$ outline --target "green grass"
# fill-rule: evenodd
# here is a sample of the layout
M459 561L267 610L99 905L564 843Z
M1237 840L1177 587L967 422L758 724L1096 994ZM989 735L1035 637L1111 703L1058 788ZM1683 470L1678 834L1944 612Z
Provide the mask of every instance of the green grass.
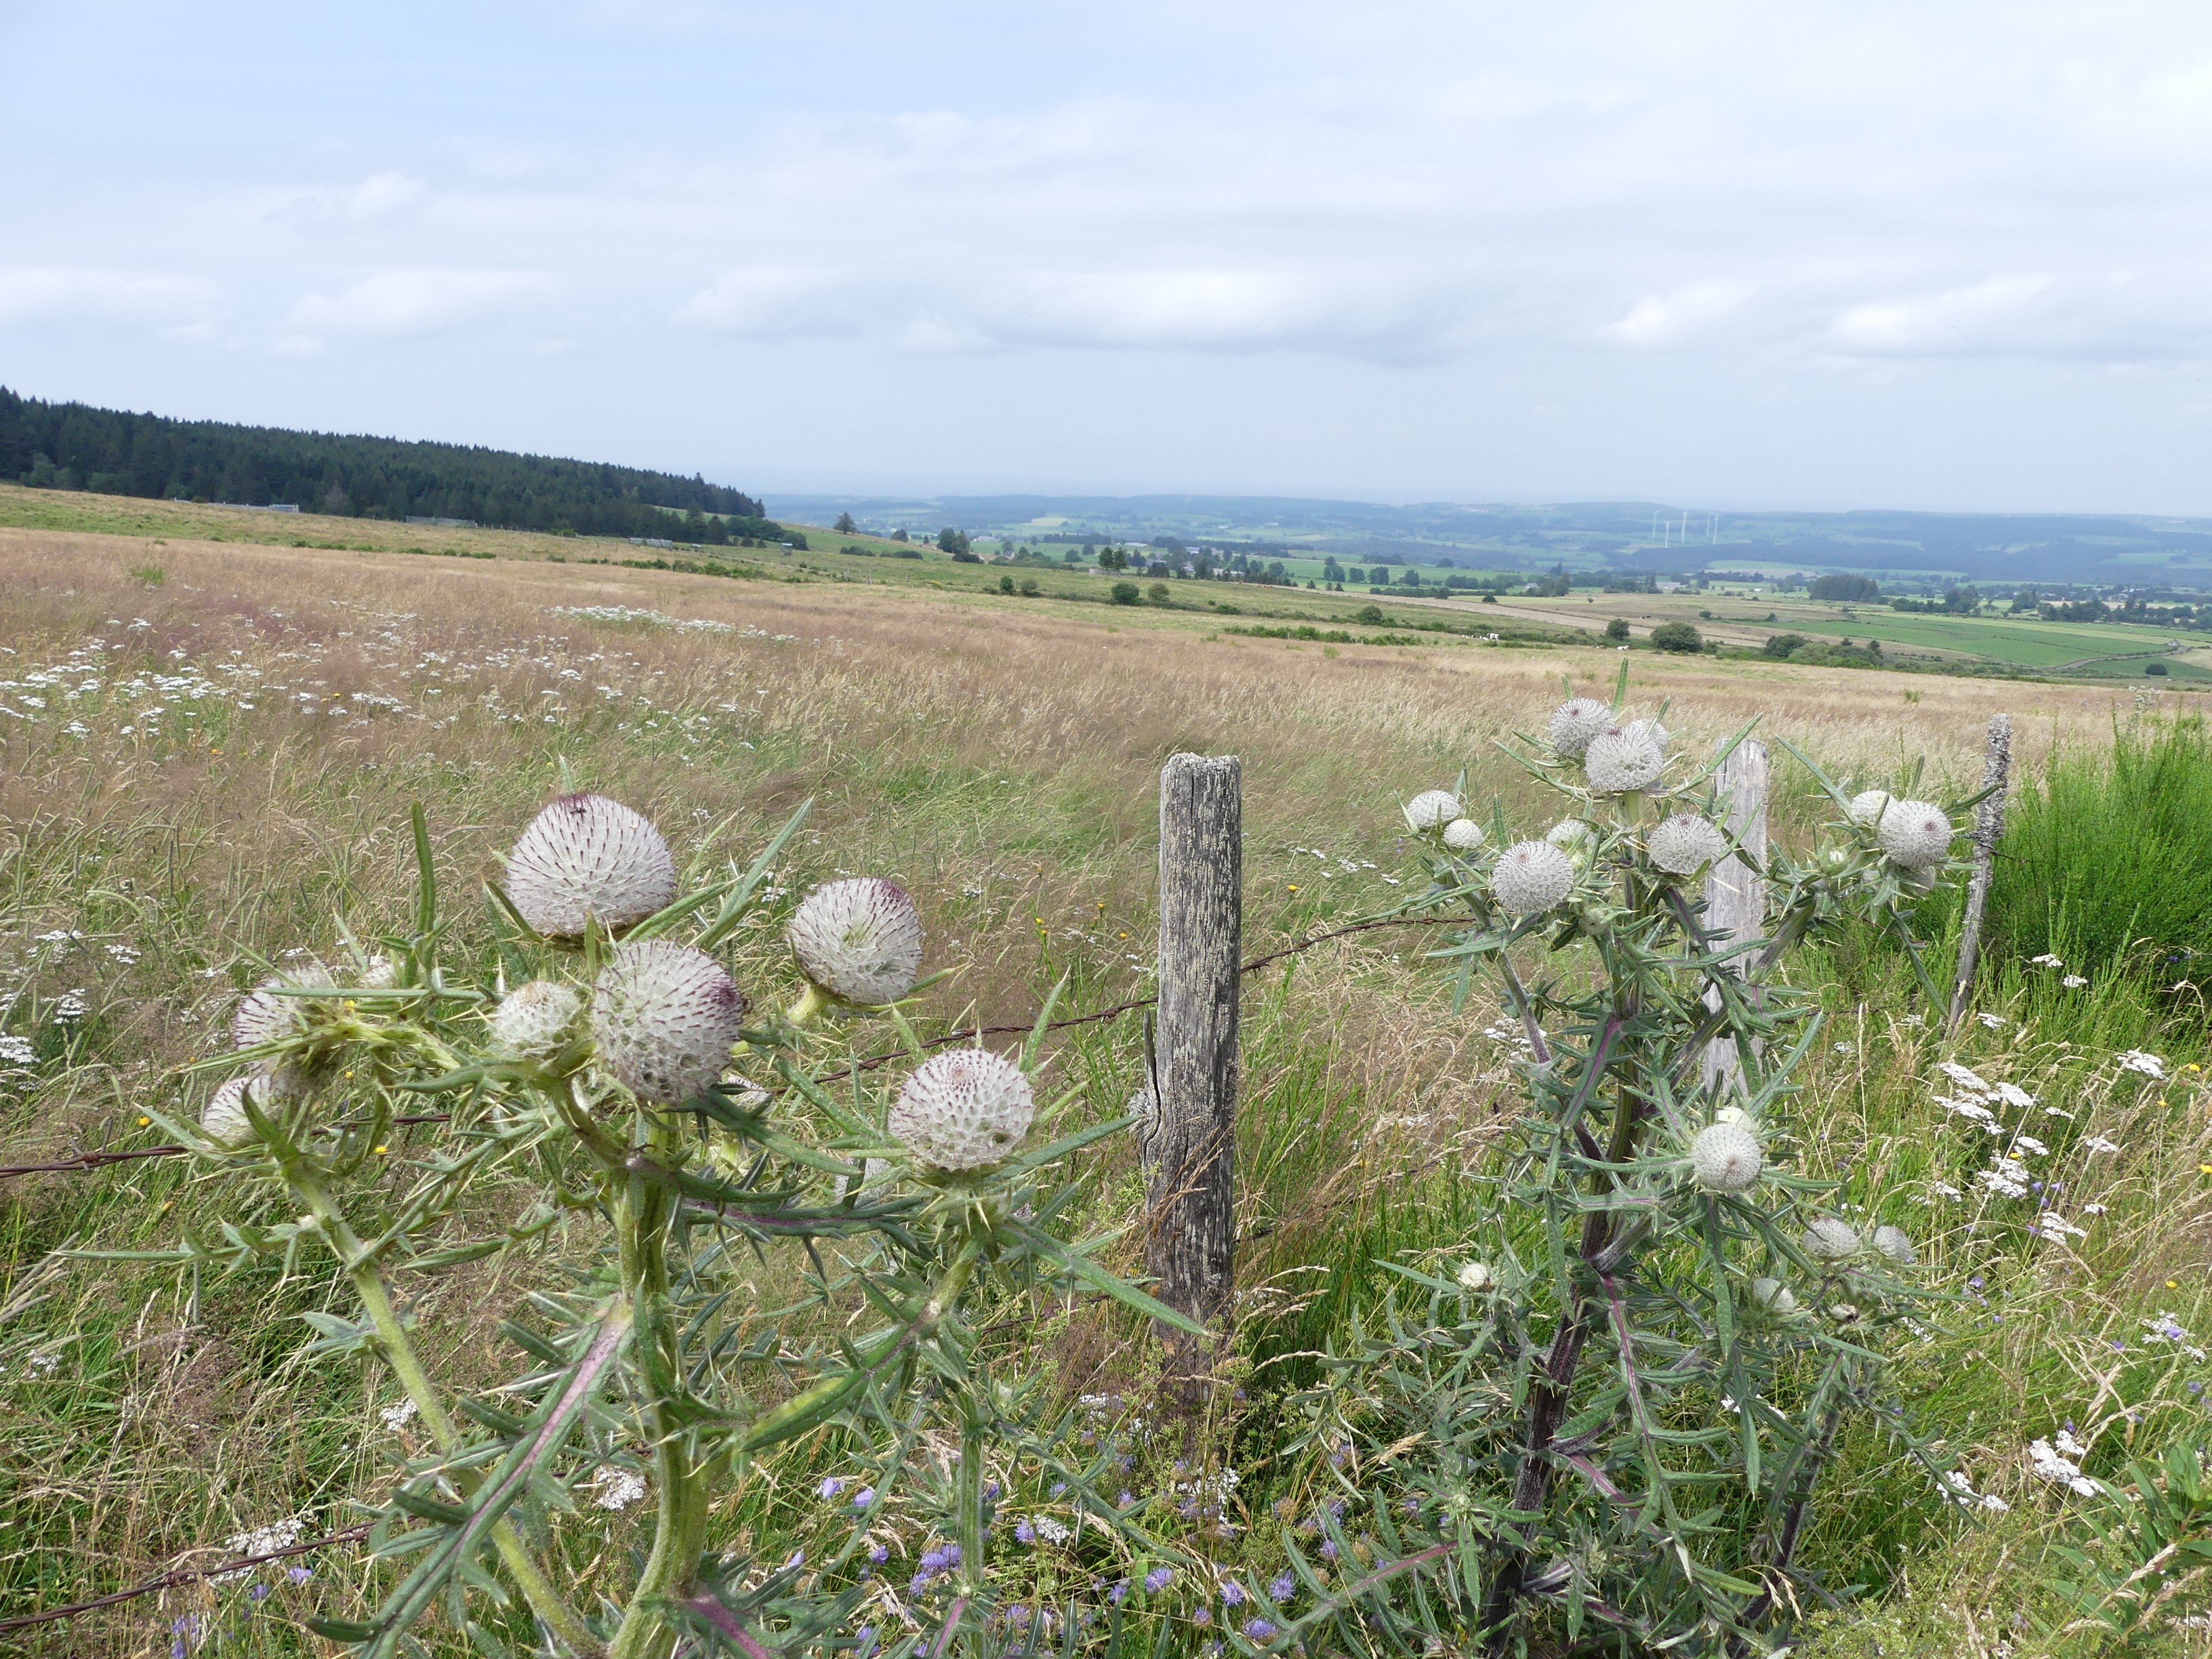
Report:
M1773 625L1779 630L1849 638L1859 642L1879 638L1887 647L1902 645L1954 653L2030 668L2054 668L2099 656L2161 651L2176 635L2172 629L2104 623L2065 623L2010 618L1952 617L1883 611L1869 606L1851 619L1796 618Z

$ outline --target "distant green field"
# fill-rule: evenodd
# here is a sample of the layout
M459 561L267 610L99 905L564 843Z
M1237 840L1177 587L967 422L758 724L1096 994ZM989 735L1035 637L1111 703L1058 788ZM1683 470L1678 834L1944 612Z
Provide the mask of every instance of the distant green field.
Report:
M2071 623L1869 611L1853 619L1820 620L1792 618L1784 625L1788 630L1863 641L1871 637L1883 642L1964 653L2027 667L2050 668L2094 657L2158 651L2175 635L2170 629L2103 623Z

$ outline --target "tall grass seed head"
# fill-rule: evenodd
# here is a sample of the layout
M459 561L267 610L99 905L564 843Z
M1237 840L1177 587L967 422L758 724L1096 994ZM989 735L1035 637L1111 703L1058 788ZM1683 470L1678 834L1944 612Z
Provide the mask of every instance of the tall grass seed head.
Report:
M1893 1224L1884 1224L1876 1228L1870 1239L1875 1250L1899 1266L1912 1266L1917 1263L1917 1250L1910 1236L1902 1229Z
M1567 854L1547 841L1524 841L1508 848L1499 858L1492 874L1492 891L1501 908L1512 915L1530 915L1550 910L1565 899L1574 885L1576 866Z
M1408 827L1417 832L1442 828L1462 816L1461 802L1449 790L1431 789L1419 793L1405 805L1402 811Z
M1472 818L1458 817L1447 823L1443 831L1443 842L1447 848L1460 852L1473 852L1483 846L1485 836L1481 826Z
M717 1082L739 1036L747 1006L746 998L718 962L699 951L669 939L625 942L617 947L592 988L590 1024L605 1068L643 1102L681 1107L696 1100Z
M1923 800L1892 800L1883 808L1877 830L1878 840L1893 862L1908 870L1929 870L1942 864L1947 856L1954 831L1950 817L1940 806Z
M1809 1224L1802 1242L1806 1255L1820 1261L1841 1261L1855 1254L1860 1247L1860 1235L1849 1224L1838 1218L1821 1217Z
M1749 1188L1758 1180L1763 1167L1763 1153L1758 1138L1751 1129L1739 1122L1716 1122L1700 1130L1692 1141L1690 1156L1698 1185L1712 1192L1741 1192Z
M1647 837L1647 849L1652 863L1662 871L1680 877L1690 877L1726 856L1729 847L1725 833L1704 817L1687 813L1674 815L1652 829Z
M867 1006L893 1002L910 992L918 979L923 954L923 930L918 908L907 891L896 883L882 878L856 878L830 882L815 889L799 907L787 928L787 939L804 972L815 985L843 1001Z
M1847 816L1853 824L1867 828L1874 828L1879 825L1882 816L1893 798L1887 791L1870 789L1856 793L1850 800L1847 808Z
M1623 732L1607 732L1593 738L1584 756L1585 769L1592 791L1601 794L1620 794L1638 792L1657 781L1665 765L1663 750L1648 734Z
M573 1039L584 1005L582 994L574 988L555 981L535 980L517 988L502 999L488 1018L490 1043L498 1053L520 1060L541 1061L556 1054Z
M318 963L290 974L273 976L264 981L240 1001L231 1023L234 1047L246 1048L302 1036L309 1028L313 1004L307 999L280 994L288 989L334 989L335 981L328 969Z
M1593 698L1576 697L1555 708L1549 719L1548 734L1553 750L1560 756L1570 758L1581 758L1594 738L1613 729L1613 714L1609 705Z
M889 1130L919 1163L949 1172L986 1168L1011 1156L1027 1133L1036 1109L1030 1084L1018 1066L987 1049L957 1048L931 1057L909 1075L888 1114Z
M529 926L550 938L581 936L593 918L610 931L629 926L662 908L676 896L677 877L670 848L654 824L631 809L603 795L574 793L550 802L526 827L507 857L506 884L508 896Z

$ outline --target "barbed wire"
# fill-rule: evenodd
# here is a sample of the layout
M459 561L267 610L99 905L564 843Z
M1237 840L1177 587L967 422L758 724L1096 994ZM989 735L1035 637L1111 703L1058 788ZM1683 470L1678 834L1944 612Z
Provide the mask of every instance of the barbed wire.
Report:
M95 1151L49 1162L0 1166L0 1181L38 1174L81 1174L125 1162L188 1155L193 1149L177 1143L119 1151ZM1430 917L1376 918L1314 934L1241 964L1241 973L1253 973L1333 939L1383 927L1464 925L1466 917ZM964 1026L955 1031L922 1041L926 1048L949 1046L993 1035L1027 1035L1036 1028L1033 1024ZM1158 996L1133 999L1101 1010L1048 1023L1046 1030L1055 1031L1101 1022L1157 1004ZM903 1058L910 1051L902 1048L866 1056L851 1063L850 1071L871 1071ZM397 1126L448 1121L443 1113L398 1117L391 1121Z
M241 1573L255 1566L307 1553L346 1542L367 1539L373 1523L362 1523L319 1539L295 1544L256 1555L237 1558L206 1568L174 1570L135 1587L89 1600L33 1613L0 1620L0 1634L74 1617L87 1612L133 1600L184 1585Z

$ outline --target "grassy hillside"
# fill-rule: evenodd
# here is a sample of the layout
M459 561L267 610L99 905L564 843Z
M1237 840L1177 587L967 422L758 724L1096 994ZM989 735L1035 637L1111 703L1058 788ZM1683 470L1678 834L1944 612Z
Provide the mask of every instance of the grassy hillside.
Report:
M298 547L243 514L0 489L0 1146L10 1164L153 1143L148 1106L191 1115L206 1089L173 1068L221 1045L233 1002L273 963L394 924L407 902L406 809L424 803L446 890L464 899L563 774L633 803L666 829L681 866L747 854L805 797L818 805L778 876L788 894L851 871L893 874L920 900L940 983L922 1012L925 1030L1025 1020L1062 975L1080 1009L1146 993L1152 949L1157 769L1178 749L1239 753L1245 760L1247 953L1256 955L1388 905L1411 877L1398 802L1468 770L1471 795L1529 811L1536 796L1490 740L1540 720L1561 684L1608 685L1620 658L1602 646L1376 645L1232 635L1239 623L1352 614L1367 598L1237 589L1228 620L1178 583L1175 606L1111 606L1095 576L1047 575L1036 599L1000 593L993 568L821 551L754 556L738 577L624 568L627 545L362 524ZM2200 1334L2212 1312L2212 1104L2201 1014L2119 951L2070 986L2009 945L1991 961L1977 1021L1946 1042L1891 952L1862 940L1811 958L1800 975L1832 1022L1787 1112L1794 1169L1843 1182L1845 1204L1911 1229L1945 1311L1900 1362L1921 1427L1945 1437L2003 1514L1951 1507L1880 1437L1847 1443L1805 1546L1824 1583L1864 1596L1821 1615L1823 1655L1997 1652L2074 1659L2107 1650L2086 1634L2035 1639L2014 1616L2064 1623L2051 1587L2087 1507L2032 1473L2027 1443L2072 1423L2095 1474L2202 1428ZM345 1308L325 1260L229 1279L149 1265L43 1264L64 1244L150 1249L215 1224L226 1198L185 1159L12 1180L1 1190L0 1617L115 1589L282 1521L334 1529L422 1443L375 1368L306 1361L301 1314ZM1474 1178L1519 1088L1490 1005L1458 1008L1417 944L1385 932L1344 939L1250 981L1239 1188L1249 1389L1238 1536L1212 1547L1231 1564L1269 1567L1279 1552L1269 1504L1294 1489L1267 1450L1286 1388L1389 1281L1376 1259L1449 1265L1474 1248ZM1706 748L1756 714L1858 787L1890 786L1922 764L1930 793L1972 792L1989 714L2011 710L2031 774L2066 744L2094 781L2113 730L2140 718L2126 690L1809 668L1638 654L1638 702L1665 700L1682 744ZM198 1584L10 1638L25 1654L319 1654L298 1615L358 1616L386 1570L349 1547L230 1584ZM1943 1106L1945 1060L2032 1092L2046 1179L2079 1236L1975 1183L1987 1137ZM496 1325L532 1285L524 1267L410 1282L444 1372L489 1389L515 1370ZM1141 1383L1145 1361L1081 1316L1047 1308L1012 1322L1055 1388L1101 1392ZM1093 1118L1118 1115L1140 1068L1142 1028L1129 1018L1079 1030L1056 1054ZM784 1553L777 1516L818 1475L804 1449L714 1522L717 1541ZM638 1534L550 1522L581 1598ZM1116 1143L1097 1163L1086 1225L1127 1222L1139 1191L1133 1149ZM774 937L745 936L733 966L762 996L788 996L794 975ZM1781 767L1776 833L1800 842L1822 812L1802 774ZM433 1154L435 1130L414 1128L388 1150L395 1171ZM2114 1059L2140 1047L2164 1058L2159 1083ZM2168 1629L2147 1652L2203 1651L2193 1632ZM2124 826L2108 823L2091 860L2124 857ZM61 511L114 517L41 529L24 521ZM437 1625L424 1636L443 1659L466 1644ZM2183 847L2168 882L2208 878ZM1202 1652L1205 1634L1178 1630L1166 1650ZM451 948L487 948L472 918Z

